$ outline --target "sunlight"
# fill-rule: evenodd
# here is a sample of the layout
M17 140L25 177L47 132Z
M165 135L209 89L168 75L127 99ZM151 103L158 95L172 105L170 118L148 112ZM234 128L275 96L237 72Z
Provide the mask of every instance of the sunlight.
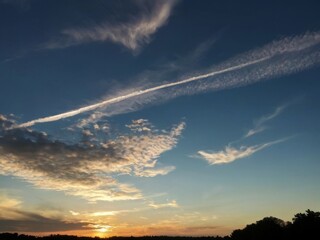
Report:
M92 227L94 232L93 235L93 236L102 238L107 237L108 233L110 233L112 227L108 225L104 225L97 224L93 225L90 225L91 229Z
M97 231L103 233L108 232L108 229L106 228L99 228L101 229L97 229Z
M95 231L101 233L106 233L110 231L111 226L107 225L95 225Z

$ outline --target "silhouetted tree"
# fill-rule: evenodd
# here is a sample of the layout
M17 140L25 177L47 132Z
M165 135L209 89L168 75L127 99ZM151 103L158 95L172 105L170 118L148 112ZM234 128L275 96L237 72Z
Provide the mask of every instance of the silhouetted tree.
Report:
M259 221L258 221L254 224L247 225L244 229L240 230L236 230L231 234L231 238L235 240L271 240L269 239L275 240L279 240L284 238L284 228L286 224L283 220L273 217L267 217L263 219Z
M289 234L288 235L292 238L306 239L311 240L315 239L316 240L320 239L320 212L315 212L308 209L305 213L299 213L294 216L292 224L288 227Z

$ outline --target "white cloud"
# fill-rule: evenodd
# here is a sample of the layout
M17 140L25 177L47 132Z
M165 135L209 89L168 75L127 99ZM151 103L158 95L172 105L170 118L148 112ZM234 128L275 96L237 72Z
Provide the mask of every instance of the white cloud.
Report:
M102 212L95 212L90 214L90 216L96 217L107 216L114 216L118 214L119 213L121 212L119 211L104 211Z
M70 212L72 216L76 216L80 215L80 213L75 211L70 210L69 212Z
M223 164L230 163L234 161L239 159L248 157L257 152L265 148L277 143L284 141L286 139L283 139L279 140L263 144L252 146L246 147L248 146L242 146L238 149L233 147L227 146L224 150L213 152L202 151L198 151L198 156L202 158L212 165L217 164Z
M100 111L96 111L92 113L91 113L88 117L80 119L75 125L75 127L79 128L83 128L89 126L89 125L93 125L94 130L98 130L102 128L103 130L107 131L109 130L109 126L108 123L104 122L103 121L103 126L100 122L101 119L106 116L106 114ZM99 121L99 125L98 123Z
M136 174L137 176L144 177L154 177L158 175L166 175L172 171L176 169L175 168L174 166L165 166L167 167L157 168L146 168L141 171L137 171Z
M113 139L95 142L88 140L90 144L82 144L81 142L72 145L59 141L49 139L47 135L26 129L5 130L0 128L0 174L17 176L39 188L63 191L68 194L81 197L91 201L98 201L96 200L108 201L138 199L142 197L140 190L131 185L118 182L116 178L119 175L127 174L139 177L153 177L159 175L165 175L175 168L171 166L159 167L157 163L159 156L163 153L172 149L176 144L183 128L184 122L171 129L168 133L156 130L134 134L130 134L120 135ZM0 125L10 126L8 120L4 120Z
M255 127L251 129L245 134L244 138L248 138L249 137L257 134L264 131L264 129L265 131L267 127L265 126L255 126Z
M136 132L147 132L151 131L153 127L148 120L144 119L136 119L138 120L133 120L131 124L127 124L126 127L128 127L131 131Z
M150 201L149 206L155 209L166 208L178 208L179 206L176 201L177 200L172 200L171 202L156 204L158 203L151 202Z
M129 21L116 24L112 24L108 21L88 27L78 27L66 29L62 31L63 37L59 40L53 41L46 44L45 48L49 49L62 48L74 45L92 42L98 42L110 41L124 46L133 51L140 49L144 44L149 43L152 35L162 26L166 23L176 2L175 0L162 0L160 1L154 1L150 2L144 1L137 5L141 11Z

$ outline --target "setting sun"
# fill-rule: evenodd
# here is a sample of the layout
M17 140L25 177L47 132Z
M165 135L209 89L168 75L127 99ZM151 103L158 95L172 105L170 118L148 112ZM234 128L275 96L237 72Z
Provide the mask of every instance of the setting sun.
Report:
M111 226L105 226L103 227L102 227L96 230L97 231L103 233L105 233L109 231L110 227Z

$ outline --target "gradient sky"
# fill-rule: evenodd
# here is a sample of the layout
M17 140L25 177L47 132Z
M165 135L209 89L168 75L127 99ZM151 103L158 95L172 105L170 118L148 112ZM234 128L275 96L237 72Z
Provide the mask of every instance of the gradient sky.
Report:
M236 228L241 228L266 216L273 216L289 221L295 213L310 209L320 211L320 81L320 5L319 1L196 1L136 0L132 1L80 0L57 1L53 0L0 0L0 228L0 232L16 232L43 235L53 233L95 236L132 235L226 235Z

